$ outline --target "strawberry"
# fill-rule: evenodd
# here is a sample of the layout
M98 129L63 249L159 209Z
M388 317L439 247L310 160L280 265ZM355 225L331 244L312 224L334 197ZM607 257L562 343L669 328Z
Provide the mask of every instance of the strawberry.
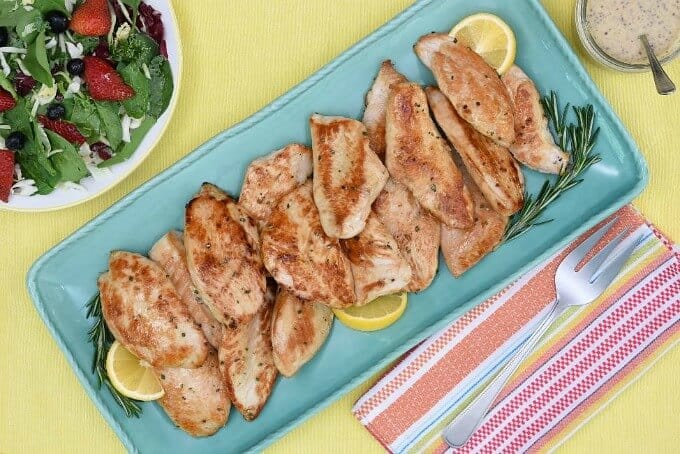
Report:
M73 13L69 28L73 31L81 35L88 36L103 36L108 34L111 27L111 20L109 10L108 0L85 0Z
M9 110L15 107L16 101L12 95L7 91L1 88L0 89L0 112L4 112Z
M8 202L13 182L15 158L13 152L5 149L0 149L0 200L4 202Z
M80 133L75 125L66 121L58 119L59 120L52 120L44 115L39 115L38 119L41 125L45 128L58 134L68 141L79 146L83 144L86 140L84 136Z
M84 57L85 65L84 79L90 94L94 100L111 101L121 101L129 99L135 95L135 91L125 83L121 76L105 60L98 57L90 56Z

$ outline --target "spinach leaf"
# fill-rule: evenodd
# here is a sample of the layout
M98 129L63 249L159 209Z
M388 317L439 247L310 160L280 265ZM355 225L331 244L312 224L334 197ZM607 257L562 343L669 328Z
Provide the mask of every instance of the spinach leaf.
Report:
M98 166L102 168L111 166L122 162L128 159L135 151L137 149L148 132L155 123L156 119L147 115L138 128L132 131L130 142L123 145L120 150L109 159L100 163Z
M11 94L15 99L17 98L17 94L15 90L14 86L11 81L10 82L1 70L0 72L0 88L2 88Z
M157 118L165 111L169 104L173 93L173 82L171 69L168 60L161 56L157 56L151 62L149 66L149 71L151 75L151 85L149 114Z
M131 33L126 40L119 42L112 51L111 56L115 61L129 63L135 62L141 66L143 63L150 64L153 58L159 55L160 52L158 44L148 35L139 31L138 33Z
M69 14L65 6L65 2L62 0L34 0L33 7L39 11L44 14L51 11L57 10L67 15Z
M23 10L23 8L19 8L25 12L25 14L19 14L15 23L15 29L18 36L28 45L29 45L35 41L40 33L45 31L46 27L41 15L39 11L35 9L28 11ZM43 36L43 43L44 41L44 34Z
M55 169L47 156L43 147L40 141L36 139L37 129L37 125L29 126L27 130L22 130L26 135L26 141L23 148L15 155L25 177L34 180L39 194L43 195L51 193L61 178L59 171Z
M91 100L79 97L75 97L72 112L70 118L76 125L83 135L92 140L97 139L100 133L101 127L101 121L94 104Z
M150 83L137 64L130 64L119 69L120 74L126 83L134 89L135 95L133 98L123 101L123 105L127 113L132 117L137 118L141 118L146 114L149 102L150 90Z
M35 79L51 88L54 82L51 74L45 46L45 32L41 30L34 42L28 45L26 57L24 63Z
M46 133L52 145L53 149L60 149L64 151L51 155L49 159L53 166L60 174L62 181L70 181L77 182L88 175L88 170L83 160L73 145L61 136L46 129Z
M20 6L15 9L16 4L12 2L4 2L0 1L0 26L10 27L14 27L18 24L27 22L32 18L40 15L40 13L34 10L27 11ZM20 31L16 32L21 35ZM21 30L23 30L22 26Z
M14 108L4 113L4 121L11 127L13 131L17 131L21 132L28 137L32 136L33 132L31 127L32 121L29 111L26 104L26 99L20 98Z
M122 142L122 127L120 118L118 114L119 108L119 104L110 102L95 102L95 104L99 117L101 121L102 129L112 149L116 150Z
M49 159L45 155L30 153L23 150L16 154L17 159L23 174L26 178L34 180L39 194L43 195L51 193L54 189L56 185L60 180L60 174L52 165Z

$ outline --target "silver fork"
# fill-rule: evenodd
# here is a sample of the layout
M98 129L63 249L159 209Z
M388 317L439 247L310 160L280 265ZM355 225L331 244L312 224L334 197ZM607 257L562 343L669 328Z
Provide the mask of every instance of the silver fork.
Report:
M616 254L611 254L627 235L627 229L621 232L577 271L577 266L612 227L617 219L613 219L599 229L564 258L557 269L555 279L557 295L550 311L532 335L482 392L444 430L443 435L447 444L454 448L463 446L479 425L508 380L524 360L532 351L552 323L569 307L586 305L599 297L615 278L640 241L633 241Z

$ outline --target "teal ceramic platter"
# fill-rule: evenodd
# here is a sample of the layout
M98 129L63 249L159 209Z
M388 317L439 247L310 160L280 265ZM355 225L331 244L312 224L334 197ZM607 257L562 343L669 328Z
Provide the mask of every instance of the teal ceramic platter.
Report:
M577 57L536 0L507 1L501 0L425 0L418 2L333 61L304 82L251 117L213 138L182 160L137 189L41 257L30 270L27 279L29 291L40 314L90 396L128 450L149 453L194 452L221 453L261 449L375 373L425 337L436 332L635 197L647 183L647 167L632 140L584 70ZM410 80L432 84L432 77L412 52L412 45L421 35L431 31L448 31L460 18L479 11L495 12L510 24L517 36L517 62L534 79L541 91L556 90L563 102L594 105L601 130L596 150L604 159L588 171L584 182L556 201L545 215L556 219L499 248L460 279L452 278L442 261L433 284L426 291L411 295L406 313L397 323L382 331L367 333L352 331L336 321L325 347L292 379L279 378L268 402L257 420L247 423L233 408L227 426L211 437L194 439L175 427L156 403L144 404L141 419L128 419L103 387L100 391L90 368L93 352L86 335L92 321L85 318L85 304L96 291L96 277L107 268L108 251L119 249L146 253L155 241L169 229L182 228L185 204L204 181L212 182L237 196L247 163L292 141L310 143L307 120L312 112L361 118L364 96L382 60L389 58ZM536 192L544 177L527 170L528 189Z

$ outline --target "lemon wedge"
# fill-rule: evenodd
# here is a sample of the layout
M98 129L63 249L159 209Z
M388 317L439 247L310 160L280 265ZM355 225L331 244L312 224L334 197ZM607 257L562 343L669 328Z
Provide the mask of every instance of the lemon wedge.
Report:
M398 320L406 309L407 303L407 292L383 296L377 298L365 305L361 306L353 306L342 309L332 309L336 316L343 324L353 329L363 331L373 331L383 329L389 326Z
M500 17L487 13L478 13L465 18L455 25L449 34L459 42L469 47L478 54L501 75L507 71L514 63L516 52L516 39L512 30Z
M115 341L108 352L106 360L106 370L110 381L114 388L123 395L132 399L143 401L150 401L160 399L165 393L163 387L153 371L152 367L135 356L117 341Z

